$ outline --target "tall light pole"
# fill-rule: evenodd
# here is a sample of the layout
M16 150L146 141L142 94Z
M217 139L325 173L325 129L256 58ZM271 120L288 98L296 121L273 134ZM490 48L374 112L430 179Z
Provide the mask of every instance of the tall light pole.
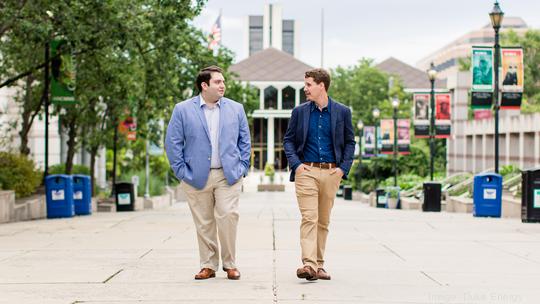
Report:
M499 110L500 106L499 99L499 58L500 54L499 35L499 31L504 15L504 14L500 8L497 0L490 14L491 23L495 33L494 56L494 89L494 93L493 98L495 124L495 173L499 173Z
M394 137L393 146L393 154L394 158L393 161L394 183L394 187L397 187L397 157L398 151L397 142L397 117L399 104L399 100L396 96L392 99L393 115Z
M433 181L434 169L435 142L435 92L434 88L435 80L437 75L437 71L435 69L433 62L431 62L430 68L427 72L431 84L430 99L430 114L431 112L430 121L430 129L429 133L430 141L430 181Z
M380 115L380 111L378 108L374 108L376 109L373 109L372 114L374 119L375 129L375 144L374 153L377 158L378 154L378 119ZM373 161L373 167L375 179L375 189L377 189L378 185L378 173L376 164Z
M44 146L45 150L44 157L44 185L45 183L45 179L48 175L49 160L48 155L49 157L49 107L50 71L49 67L50 53L50 45L51 33L48 33L46 39L45 46L45 53L44 81L43 94L44 100L45 122L45 141ZM50 20L54 17L52 12L47 10L46 14Z
M358 139L359 147L359 160L357 168L358 172L358 185L360 188L360 192L361 190L361 174L362 154L362 145L363 129L364 125L362 120L360 118L357 123L357 127L359 131L359 141Z

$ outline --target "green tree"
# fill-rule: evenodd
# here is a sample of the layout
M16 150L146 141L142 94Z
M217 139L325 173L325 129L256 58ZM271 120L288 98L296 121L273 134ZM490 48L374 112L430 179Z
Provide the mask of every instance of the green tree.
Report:
M335 69L331 71L332 77L332 82L330 86L329 95L338 101L350 106L353 110L353 125L360 119L367 125L375 123L371 113L374 108L381 110L381 118L391 118L393 110L389 96L395 96L401 100L398 114L399 118L406 118L410 117L410 106L408 102L410 98L403 90L402 84L399 78L394 76L394 81L393 86L389 89L389 78L390 76L374 67L373 60L362 58L357 65L345 68L339 66Z

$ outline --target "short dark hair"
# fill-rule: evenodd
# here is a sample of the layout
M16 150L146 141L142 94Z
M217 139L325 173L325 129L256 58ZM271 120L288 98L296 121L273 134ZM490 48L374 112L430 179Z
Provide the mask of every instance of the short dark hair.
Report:
M305 78L307 78L312 77L316 84L321 84L319 83L324 82L325 90L328 91L330 86L330 82L331 82L329 73L325 70L321 68L317 68L315 69L309 70L305 72Z
M222 73L222 69L217 66L212 65L212 66L207 67L200 70L198 75L196 79L196 85L199 92L202 92L202 83L204 82L209 85L210 84L211 74L215 72Z

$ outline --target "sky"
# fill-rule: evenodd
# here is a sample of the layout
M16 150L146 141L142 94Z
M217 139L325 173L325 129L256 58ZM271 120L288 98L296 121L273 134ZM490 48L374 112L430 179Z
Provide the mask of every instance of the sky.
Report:
M418 61L463 35L490 23L489 14L495 1L487 0L376 0L284 0L275 2L262 0L208 0L200 15L193 20L193 25L208 33L222 10L222 44L236 53L236 62L247 58L247 15L263 15L265 3L281 4L283 19L294 19L299 25L299 51L295 57L314 67L321 67L321 10L324 10L324 68L355 65L361 58L370 58L380 62L390 57L394 57L416 67ZM522 17L530 28L540 29L540 0L503 0L498 2L506 17Z

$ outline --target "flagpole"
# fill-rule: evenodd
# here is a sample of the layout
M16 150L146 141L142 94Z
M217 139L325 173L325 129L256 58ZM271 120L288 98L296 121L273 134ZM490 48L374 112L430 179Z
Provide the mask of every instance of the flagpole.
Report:
M221 17L222 19L222 8L220 8L219 17L218 16L220 23L220 37L221 37L219 41L220 48L222 46L223 32L223 28L221 24L222 22Z
M324 8L321 8L321 68L324 68Z

